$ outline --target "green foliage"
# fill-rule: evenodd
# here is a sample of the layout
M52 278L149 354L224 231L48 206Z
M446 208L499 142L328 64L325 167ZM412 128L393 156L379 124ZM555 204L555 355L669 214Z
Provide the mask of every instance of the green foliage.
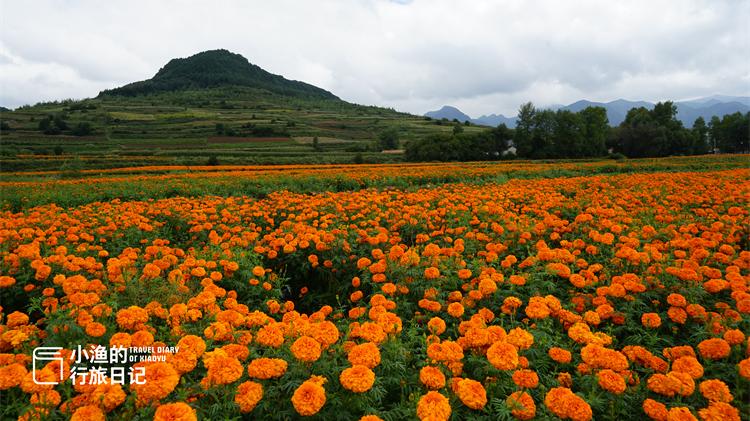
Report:
M383 131L378 135L378 143L380 150L390 150L398 148L399 140L399 132L397 128L390 128Z
M46 135L56 135L60 134L64 131L69 129L67 122L64 119L64 115L49 115L39 121L38 126L38 130L42 132Z
M720 119L715 116L711 119L708 129L709 139L713 147L724 153L746 152L750 151L750 112L744 114L738 113L726 115Z
M541 158L571 158L598 157L606 154L606 141L610 129L605 109L601 107L589 107L577 113L567 110L538 110L530 103L525 103L519 110L516 133L514 140L517 149L516 153L521 157L540 159Z
M73 128L71 133L76 136L87 136L92 134L93 132L92 125L88 122L80 122Z
M452 135L442 134L431 135L424 138L411 141L407 144L405 153L407 161L464 161L493 160L500 159L509 146L512 135L512 131L502 124L496 128L474 133L462 133L463 127L458 124L453 127L462 129L458 133L455 129Z
M686 155L704 152L705 148L691 131L683 127L681 122L676 118L677 108L671 101L657 103L652 111L643 107L631 109L617 131L613 142L616 151L620 152L629 157L651 157L675 155Z

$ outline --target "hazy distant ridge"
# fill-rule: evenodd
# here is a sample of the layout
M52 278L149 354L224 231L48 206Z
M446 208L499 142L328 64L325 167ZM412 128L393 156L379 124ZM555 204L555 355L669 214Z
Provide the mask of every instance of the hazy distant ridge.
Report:
M678 111L677 117L685 127L691 127L696 119L702 116L708 124L712 116L722 116L738 112L745 113L750 111L750 97L744 96L714 95L687 101L675 102ZM617 126L625 119L628 111L632 108L644 107L648 109L653 109L654 103L643 101L631 101L619 99L606 103L580 100L566 106L553 106L545 108L570 110L576 112L591 106L598 106L606 109L610 125ZM425 116L438 119L446 118L450 120L456 119L462 122L467 121L480 125L491 126L496 126L502 123L509 127L515 127L516 117L507 117L501 114L483 115L477 118L472 118L453 106L444 106L439 110L427 112Z

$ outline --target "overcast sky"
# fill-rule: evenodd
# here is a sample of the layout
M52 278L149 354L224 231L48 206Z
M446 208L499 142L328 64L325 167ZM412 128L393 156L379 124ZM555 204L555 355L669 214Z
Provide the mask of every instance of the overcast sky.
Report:
M481 1L406 0L276 1L19 1L0 0L0 105L13 107L45 100L92 97L101 90L152 77L170 58L185 57L207 49L224 48L240 54L268 71L325 88L349 102L380 105L419 114L450 103L473 117L491 113L514 115L520 104L529 100L539 105L572 102L581 99L608 101L620 98L642 100L687 99L711 94L750 95L750 0L610 1Z

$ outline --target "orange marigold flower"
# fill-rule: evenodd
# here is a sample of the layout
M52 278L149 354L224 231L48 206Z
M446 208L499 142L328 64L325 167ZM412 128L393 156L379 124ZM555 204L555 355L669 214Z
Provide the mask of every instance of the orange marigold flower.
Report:
M668 309L667 314L670 319L674 322L679 324L683 324L687 321L688 313L682 308L673 306Z
M446 378L440 369L436 367L432 366L424 366L420 371L419 376L420 382L430 389L440 389L444 387L446 382Z
M654 420L661 421L666 421L668 414L668 410L665 405L659 402L649 398L649 399L644 400L642 407L645 414L649 417Z
M739 374L746 379L750 379L750 358L746 358L738 363L738 366L737 364Z
M140 365L145 367L144 384L138 384L135 383L130 386L131 391L135 392L137 396L137 400L139 404L144 404L163 399L171 393L179 382L179 375L172 365L165 362L157 362L148 364L138 363L136 367Z
M537 387L539 381L539 377L535 371L527 369L523 369L521 370L517 370L513 373L512 378L513 382L520 388L533 388Z
M0 390L6 390L12 387L19 386L22 380L27 374L27 370L24 365L17 363L12 364L0 367Z
M614 371L610 369L603 369L605 370L600 370L597 374L598 383L601 388L615 394L622 394L626 390L626 386L625 379L620 375Z
M92 405L86 405L80 407L75 411L70 419L72 421L105 421L106 419L105 413L98 406Z
M565 364L571 362L572 356L571 352L559 347L553 347L549 349L548 354L553 361L560 363Z
M434 335L439 335L445 332L446 328L446 323L440 317L434 317L429 320L427 327Z
M92 337L97 338L103 336L106 332L106 328L103 324L96 322L92 322L87 324L85 330L86 334Z
M658 313L644 313L641 317L641 322L644 327L651 328L657 328L661 325L662 321Z
M186 335L181 338L178 342L179 349L187 349L192 350L198 358L205 352L206 346L205 341L201 338L195 335Z
M255 338L256 342L262 345L274 348L279 348L284 342L284 336L283 332L280 327L273 323L264 326L260 329L259 329Z
M301 384L295 391L291 399L293 405L298 414L304 416L310 416L318 413L326 401L326 394L323 385L327 379L320 376L313 376Z
M220 352L224 355L217 355L206 360L206 356L214 353L212 352L204 354L204 364L208 369L205 379L200 383L207 388L216 385L223 385L232 383L236 381L241 377L244 370L242 365L238 359L234 357L228 356L221 349L214 352Z
M540 297L532 297L530 301L525 310L526 315L531 319L542 319L547 318L550 314L550 309L543 301L538 299Z
M582 358L585 363L593 368L608 368L618 372L626 370L629 364L626 356L618 351L607 348L597 344L591 343L582 348L581 353Z
M702 341L698 345L698 350L701 356L708 359L715 360L724 358L728 356L731 350L729 343L725 340L720 338L713 338Z
M445 341L443 342L430 344L427 349L427 354L430 359L437 361L441 361L456 362L461 360L464 356L462 347L458 343L451 341Z
M234 401L240 408L240 413L248 413L253 410L263 397L263 388L261 384L253 381L246 381L238 386L235 396Z
M343 370L339 378L341 384L346 389L356 393L362 393L371 389L375 380L375 374L371 369L363 365L353 365L355 366Z
M157 409L154 416L154 421L197 421L197 416L195 410L187 404L183 402L175 402L177 403L172 403L160 405Z
M116 320L119 326L124 329L134 330L138 328L138 326L147 322L149 318L148 311L137 306L132 306L125 309L119 310L116 315Z
M519 363L519 358L517 350L515 346L509 343L502 341L497 341L487 351L487 359L494 367L500 370L511 370L517 367Z
M458 381L455 391L459 398L467 407L477 410L484 408L487 402L486 391L480 382L470 379L462 379Z
M554 387L545 395L545 405L555 414L559 417L565 419L570 419L576 421L589 421L592 417L592 411L590 406L584 400L567 388L563 387Z
M290 348L292 353L298 360L306 362L313 362L318 360L321 355L321 344L310 336L302 336L295 341Z
M515 346L521 350L529 349L533 345L534 341L533 335L529 332L521 328L514 328L508 332L505 340L509 343Z
M676 379L660 373L656 373L649 377L647 381L647 386L650 391L669 397L672 397L680 387L679 381Z
M669 421L698 421L696 417L690 412L689 408L685 407L674 407L669 409L666 420Z
M703 396L710 401L714 402L732 402L733 397L728 386L723 381L716 379L709 379L711 380L706 380L700 383L699 388L700 391Z
M741 421L740 414L738 409L724 402L710 402L708 408L699 410L699 415L703 421Z
M464 307L460 303L454 302L455 303L450 303L447 308L447 310L448 314L454 317L459 318L464 312Z
M280 377L286 373L288 364L285 360L276 358L259 358L250 362L248 366L248 375L251 377L264 380Z
M672 366L672 371L685 373L690 374L692 378L697 379L703 376L704 372L703 366L700 363L695 357L689 356L680 357L673 361Z
M96 386L94 390L90 392L89 396L90 402L98 403L100 407L108 413L125 401L126 395L122 388L122 386L116 383L105 383Z
M730 329L725 332L723 336L724 340L726 340L731 346L742 344L745 340L745 334L741 330L737 329Z
M352 365L362 365L372 369L381 363L381 357L379 349L375 343L367 342L362 344L353 346L348 353L348 359Z
M26 325L29 323L29 316L19 311L15 311L7 315L6 320L6 326L9 328L13 328Z
M440 272L438 268L434 267L429 267L425 269L424 274L425 278L428 279L435 279L439 277L440 277Z
M557 381L561 386L569 388L572 387L572 377L570 373L566 372L561 372L563 373L559 373L556 379Z
M435 391L429 391L419 399L417 406L417 416L423 421L447 421L450 417L452 409L447 398L441 394Z
M536 406L532 396L526 392L518 391L511 394L506 400L506 404L511 410L512 415L516 418L522 420L526 420L533 419L536 414Z

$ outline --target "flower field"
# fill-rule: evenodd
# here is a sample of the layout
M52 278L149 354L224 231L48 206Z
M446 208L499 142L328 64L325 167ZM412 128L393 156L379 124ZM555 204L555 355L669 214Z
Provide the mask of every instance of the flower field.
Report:
M741 158L730 158L726 167L698 157L686 164L642 162L621 173L577 172L557 177L533 177L534 172L560 170L557 164L523 164L524 177L507 177L514 164L466 165L460 178L438 179L454 169L405 168L404 177L431 176L430 183L398 184L392 179L356 189L300 192L284 188L253 197L234 194L164 195L158 184L225 181L236 187L245 176L239 171L203 178L194 174L119 175L71 180L3 180L2 186L19 199L0 218L0 419L148 420L283 419L359 420L567 419L750 420L750 169L740 167ZM127 381L119 381L111 359L95 383L80 370L80 356L97 348L142 350L140 360L123 365ZM98 194L113 191L129 179L136 180L138 196L101 202ZM33 359L35 347L57 348L52 361L41 364ZM56 188L91 200L53 203ZM356 168L328 169L339 177L359 184ZM562 170L577 171L600 164L567 164ZM382 178L394 174L387 167L368 170ZM698 164L715 169L693 171ZM159 191L148 199L149 187Z

